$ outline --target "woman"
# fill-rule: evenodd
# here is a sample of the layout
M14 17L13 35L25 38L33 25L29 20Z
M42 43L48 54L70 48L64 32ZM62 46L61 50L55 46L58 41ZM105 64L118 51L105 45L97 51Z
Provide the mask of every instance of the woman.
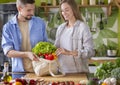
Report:
M58 55L58 59L64 72L67 73L72 73L85 72L85 73L89 72L88 65L88 59L93 56L94 56L94 48L93 43L92 36L90 32L89 28L83 21L80 15L77 5L74 0L62 0L60 5L61 13L62 16L65 22L58 27L56 35L55 45L58 49L57 48L56 54Z

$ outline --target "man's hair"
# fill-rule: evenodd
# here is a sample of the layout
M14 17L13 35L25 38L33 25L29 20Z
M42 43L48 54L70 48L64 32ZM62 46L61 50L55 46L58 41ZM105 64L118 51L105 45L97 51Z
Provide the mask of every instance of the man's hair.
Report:
M20 5L25 6L23 5L30 4L34 4L35 2L35 0L16 0L16 6L18 7Z

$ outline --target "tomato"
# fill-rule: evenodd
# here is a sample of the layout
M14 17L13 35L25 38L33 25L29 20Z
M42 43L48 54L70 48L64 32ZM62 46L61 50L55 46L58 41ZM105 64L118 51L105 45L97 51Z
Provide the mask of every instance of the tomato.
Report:
M24 79L22 79L22 85L27 85L28 84L26 80Z
M56 82L52 82L51 85L57 85L57 83Z
M15 81L18 82L22 82L22 79L18 78L16 78Z
M75 84L78 85L83 85L81 84L77 83L79 84Z
M29 85L36 85L38 83L34 80L32 78L29 82Z
M48 58L48 54L44 54L45 59L47 59Z
M76 84L72 81L69 81L70 85L74 85Z
M49 60L53 60L54 58L55 57L51 54L47 54L43 56L45 56L45 59Z

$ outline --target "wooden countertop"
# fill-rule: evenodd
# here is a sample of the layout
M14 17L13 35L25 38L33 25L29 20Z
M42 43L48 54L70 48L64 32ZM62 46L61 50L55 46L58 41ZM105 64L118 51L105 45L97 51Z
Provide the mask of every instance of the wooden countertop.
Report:
M80 82L81 81L87 82L88 80L87 75L83 73L79 73L69 74L64 75L66 76L60 77L56 77L58 78L50 76L41 77L37 76L33 73L27 73L24 77L24 78L31 79L40 79L41 80L42 79L49 82L55 81L54 82L60 81L58 82L67 81L74 81L76 84Z

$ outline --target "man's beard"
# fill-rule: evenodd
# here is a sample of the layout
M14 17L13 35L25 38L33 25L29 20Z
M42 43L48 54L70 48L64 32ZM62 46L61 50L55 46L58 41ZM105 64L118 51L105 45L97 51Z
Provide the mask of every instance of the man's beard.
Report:
M31 17L29 17L25 16L20 13L21 16L26 20L31 20L31 19L33 15L27 15Z
M31 20L32 16L31 17L27 18L29 17L24 17L25 20Z

